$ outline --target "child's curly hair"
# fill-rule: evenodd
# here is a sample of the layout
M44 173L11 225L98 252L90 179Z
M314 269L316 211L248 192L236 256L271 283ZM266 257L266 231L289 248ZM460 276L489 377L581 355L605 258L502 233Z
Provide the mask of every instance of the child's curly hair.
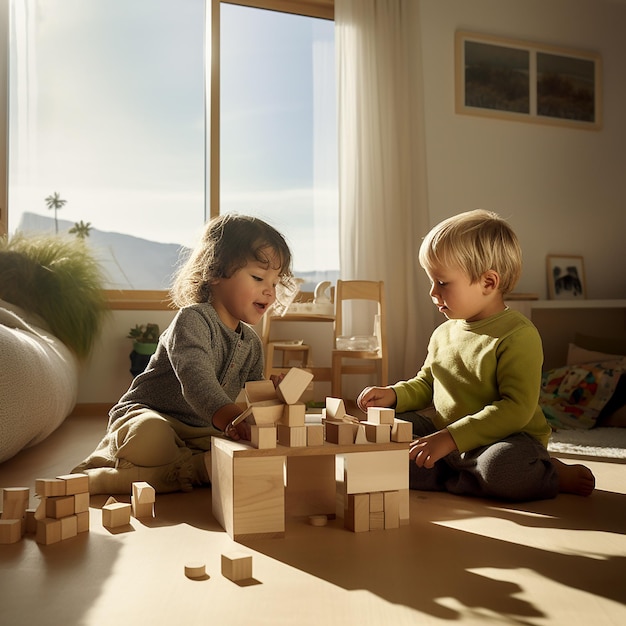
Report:
M234 214L225 214L212 219L208 222L200 242L177 272L170 293L171 302L178 308L192 304L211 301L211 285L214 280L221 278L228 278L252 260L269 265L275 257L280 265L274 268L280 271L280 284L288 288L292 285L293 277L291 267L292 257L289 247L284 238L277 230L258 218Z

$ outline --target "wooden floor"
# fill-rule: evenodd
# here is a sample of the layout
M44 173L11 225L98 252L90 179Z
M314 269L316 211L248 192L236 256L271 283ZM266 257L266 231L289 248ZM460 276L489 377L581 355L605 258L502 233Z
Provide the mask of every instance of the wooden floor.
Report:
M194 624L233 625L340 625L489 624L626 625L626 466L622 463L584 460L596 472L598 489L590 499L562 495L555 500L519 505L503 505L445 494L410 492L411 524L400 529L354 534L342 528L339 520L318 528L301 519L288 519L286 537L235 544L211 516L211 489L157 496L156 517L147 523L134 520L123 532L111 533L101 526L102 495L91 497L91 532L51 546L40 546L30 536L13 545L0 545L0 624L9 626L37 624L56 625ZM105 428L105 418L71 417L48 440L0 465L0 487L27 486L33 491L35 478L64 474L93 449ZM253 579L238 585L221 576L221 554L240 549L253 555ZM190 561L205 561L208 577L195 581L184 577L184 564Z

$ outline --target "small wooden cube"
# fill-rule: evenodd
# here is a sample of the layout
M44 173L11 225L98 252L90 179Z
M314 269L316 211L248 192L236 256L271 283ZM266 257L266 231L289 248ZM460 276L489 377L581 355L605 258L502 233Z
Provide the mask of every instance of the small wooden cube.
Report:
M292 405L297 403L313 379L313 374L309 371L298 368L291 368L278 385L277 390L278 397L287 405Z
M78 514L79 513L86 512L89 510L90 500L90 496L88 492L84 493L78 493L73 496L74 500L74 513Z
M22 523L21 519L0 519L0 544L12 544L18 542L22 536Z
M57 476L57 480L62 480L65 484L65 495L72 495L80 493L87 493L89 490L89 478L87 474L68 474L70 475Z
M88 511L83 512L76 513L77 523L77 532L80 533L89 531L90 527L90 515Z
M26 487L12 487L3 489L3 504L2 519L6 520L21 519L25 514L29 501L29 489Z
M251 444L258 449L267 449L276 448L277 442L277 430L275 426L267 424L269 425L251 425Z
M370 512L380 512L384 511L384 496L383 492L373 492L369 494L370 496Z
M156 493L154 488L149 483L141 481L141 482L132 482L132 495L136 504L154 503L156 499Z
M36 541L41 544L48 545L62 541L61 540L61 519L45 518L37 521Z
M355 435L358 428L358 424L328 420L325 421L325 435L326 441L340 445L346 445L353 444L355 439Z
M384 492L384 525L385 529L398 528L400 524L400 491L391 491L389 492Z
M395 409L391 408L379 407L368 407L367 414L367 421L372 423L381 424L385 424L392 425L395 415Z
M305 425L305 418L306 408L304 403L297 403L295 404L290 404L284 405L283 414L279 423L287 426L296 427Z
M367 421L369 422L361 422L365 427L366 436L368 441L374 443L388 443L390 440L390 435L391 427L387 424L374 423Z
M154 502L137 503L134 496L131 497L132 512L133 516L137 519L146 518L150 518L154 517Z
M56 497L52 497L46 498L46 517L58 519L74 514L75 500L73 496L60 496Z
M324 426L321 424L305 424L306 432L306 446L322 446L324 442Z
M391 430L391 441L404 443L413 441L412 423L411 422L395 418Z
M377 511L373 512L370 512L369 517L369 521L370 531L377 530L384 530L385 526L384 525L384 511Z
M61 540L65 540L74 537L78 534L78 521L76 515L71 515L61 519Z
M241 552L233 552L231 553L221 555L221 567L222 575L234 582L250 579L252 578L252 555Z
M104 527L111 529L130 524L131 504L116 502L105 504L102 508L102 523Z
M346 498L346 507L344 513L344 526L348 529L354 532L368 532L370 528L369 493L361 493L359 494L348 494Z
M281 445L289 447L305 447L307 444L307 435L306 426L302 426L292 427L281 424L279 424L277 428L278 441Z
M37 527L37 521L35 517L35 513L36 509L31 508L27 509L25 518L26 520L25 532L28 534L35 534Z
M65 491L66 487L65 481L58 479L41 478L36 480L35 485L35 493L42 497L53 497L66 495Z

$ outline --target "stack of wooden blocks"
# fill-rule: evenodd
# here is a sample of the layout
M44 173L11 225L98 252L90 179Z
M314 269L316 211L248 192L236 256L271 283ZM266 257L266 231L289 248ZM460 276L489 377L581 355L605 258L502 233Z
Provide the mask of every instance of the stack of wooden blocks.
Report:
M326 441L340 445L376 443L387 443L391 441L404 443L412 441L412 424L404 420L396 419L394 408L369 407L367 413L367 420L361 421L354 417L347 414L343 400L335 398L326 398L326 407L323 412L323 421L325 428L325 437Z
M322 445L324 440L322 424L305 424L305 405L300 400L313 378L313 374L300 368L291 368L276 388L271 380L254 381L246 383L245 391L248 407L246 411L249 415L248 419L251 423L251 442L254 447L260 449L275 448L277 444L289 447L300 447Z
M0 523L0 543L13 543L18 541L27 533L35 534L36 542L47 545L74 537L78 534L89 530L89 480L87 474L72 474L53 478L42 478L35 481L35 493L42 500L36 509L29 509L30 490L25 487L4 488L3 493L3 511Z

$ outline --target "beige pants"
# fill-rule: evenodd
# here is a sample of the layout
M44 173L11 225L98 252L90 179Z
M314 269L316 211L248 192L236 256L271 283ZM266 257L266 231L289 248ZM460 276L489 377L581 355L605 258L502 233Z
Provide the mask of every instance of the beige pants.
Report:
M72 471L87 473L90 477L90 494L130 493L134 481L147 481L160 493L192 489L194 485L210 484L210 437L222 434L211 427L193 427L147 408L137 408L114 421L94 452Z

